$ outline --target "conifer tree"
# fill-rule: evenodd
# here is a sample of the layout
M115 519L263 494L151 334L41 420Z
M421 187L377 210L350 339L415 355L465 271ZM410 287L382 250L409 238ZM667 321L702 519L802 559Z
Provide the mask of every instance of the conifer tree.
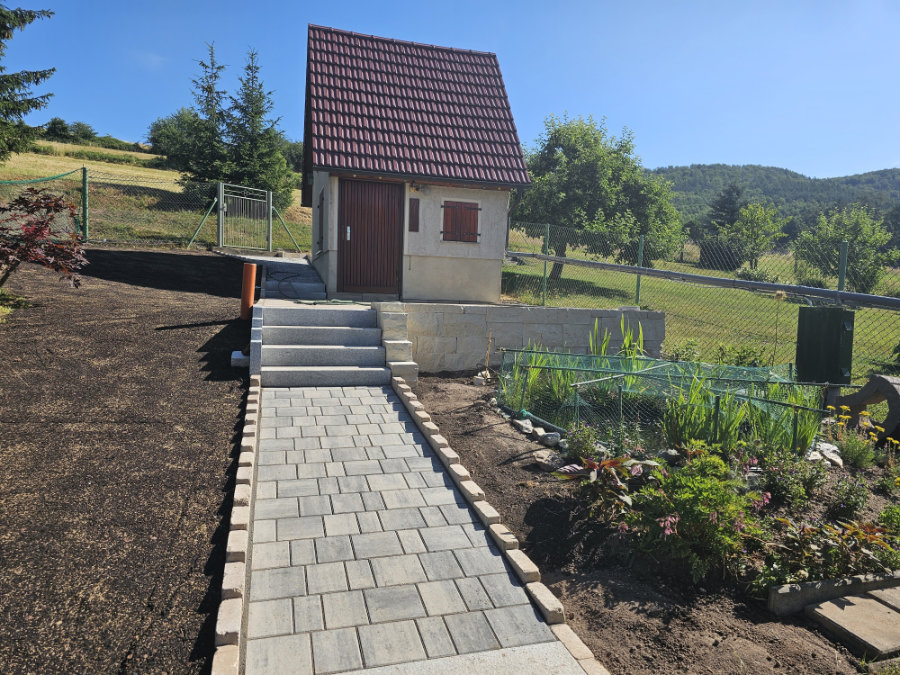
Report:
M48 18L53 15L53 11L43 10L10 9L0 4L0 162L5 161L13 153L18 153L27 149L38 132L23 121L26 113L46 107L51 94L33 95L31 89L50 77L55 72L54 68L30 71L26 70L7 74L2 64L6 49L6 42L11 39L15 30L20 30L39 18Z
M228 176L228 153L223 137L225 129L225 111L223 105L226 92L219 88L219 80L225 67L216 61L214 46L211 42L208 46L208 61L200 61L201 73L197 79L193 79L196 117L193 122L189 140L191 148L184 166L188 178L187 183L199 183L222 180Z
M276 127L277 121L267 118L273 107L271 92L266 92L260 78L257 52L251 49L248 54L248 59L237 95L230 98L231 103L226 118L226 130L230 151L229 182L272 191L275 207L284 210L291 202L290 172L282 152L283 137Z

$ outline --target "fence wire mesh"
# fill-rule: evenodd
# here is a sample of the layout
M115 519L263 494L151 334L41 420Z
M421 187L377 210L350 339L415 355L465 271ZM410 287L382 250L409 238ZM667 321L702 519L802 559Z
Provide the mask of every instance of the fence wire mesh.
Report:
M760 442L771 448L801 452L809 448L820 432L822 421L833 413L823 408L823 387L792 381L790 367L740 367L694 362L678 362L631 356L572 355L536 350L508 350L503 353L499 374L498 403L518 414L529 415L545 424L568 431L581 423L595 428L605 446L615 452L653 452L672 447L684 448L696 441L719 445L730 451L740 442Z
M82 216L82 170L76 170L65 174L41 179L15 180L8 180L0 181L0 204L7 205L29 188L44 190L53 195L61 195L78 208L74 219L68 217L68 214L59 214L54 221L54 226L60 233L67 232L81 232Z
M828 300L812 297L803 287L838 289L840 261L818 251L806 251L799 255L789 247L749 255L724 241L706 242L702 246L689 240L665 257L650 244L642 250L638 241L611 242L610 235L539 224L515 223L511 226L502 277L503 300L538 305L597 308L637 305L666 313L666 337L662 353L672 358L753 365L787 364L795 360L799 305L830 304ZM897 372L900 343L900 325L897 310L856 304L852 381L864 381L871 372ZM852 245L847 252L845 290L870 293L876 306L878 296L900 297L900 269L882 266L872 273L869 252L854 251ZM644 277L631 270L600 269L568 264L569 260L639 265L686 275L714 277L713 283L728 283L735 280L771 282L790 286L784 293L762 292L698 283L694 280ZM554 262L515 254L543 254L567 260Z

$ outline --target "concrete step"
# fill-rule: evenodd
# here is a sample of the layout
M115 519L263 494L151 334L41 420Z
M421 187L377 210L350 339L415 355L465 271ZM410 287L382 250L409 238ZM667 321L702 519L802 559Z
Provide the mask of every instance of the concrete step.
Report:
M267 345L264 339L261 351L261 366L356 366L383 367L385 363L385 349L379 346L305 345Z
M261 386L266 387L334 386L370 386L385 385L390 383L391 373L388 368L345 366L333 366L329 367L315 366L261 366Z
M900 614L890 603L892 599L890 595L886 598L875 595L878 591L873 591L864 595L848 596L810 605L805 608L806 616L819 623L825 631L859 655L863 655L868 659L879 659L897 656L900 652ZM893 588L893 596L897 595L897 590ZM893 597L895 605L900 599Z
M325 291L310 291L296 292L288 288L284 288L276 290L270 289L266 291L266 298L272 298L294 300L298 299L307 300L327 300L327 295Z
M381 330L377 328L353 328L330 326L264 326L262 330L262 337L264 345L334 345L357 346L381 346Z
M323 304L314 306L297 305L293 306L264 306L263 311L263 326L328 326L372 328L376 327L376 311L370 307L356 305L352 306L334 305Z

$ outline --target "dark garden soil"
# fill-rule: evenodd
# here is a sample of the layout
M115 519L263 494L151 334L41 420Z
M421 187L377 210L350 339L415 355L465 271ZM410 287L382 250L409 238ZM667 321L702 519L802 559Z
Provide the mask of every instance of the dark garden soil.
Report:
M779 620L767 612L764 604L723 588L696 588L666 573L649 560L616 555L615 537L597 537L573 495L572 484L561 483L536 467L527 456L541 446L518 433L488 406L493 391L471 384L471 378L422 377L415 391L492 505L501 513L502 522L519 537L522 547L541 568L543 580L563 602L569 623L611 673L770 673L855 673L860 663L844 649L821 635L813 624L800 617Z
M90 249L81 289L72 289L46 269L26 265L11 277L5 289L28 298L31 307L16 310L0 328L0 658L0 673L196 672L206 670L214 647L214 624L223 565L239 424L247 385L245 372L230 368L230 352L249 341L249 324L238 320L241 264L212 254Z

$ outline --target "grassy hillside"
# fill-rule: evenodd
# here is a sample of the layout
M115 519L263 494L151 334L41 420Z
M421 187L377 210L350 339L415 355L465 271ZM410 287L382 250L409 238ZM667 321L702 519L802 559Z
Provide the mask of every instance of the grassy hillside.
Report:
M824 210L838 204L861 202L885 211L900 203L900 169L888 169L838 178L816 179L785 169L752 165L700 164L687 166L673 166L655 169L651 173L669 180L673 185L676 207L686 221L704 216L710 203L729 183L734 182L745 190L745 195L749 200L774 203L782 216L792 216L806 222Z
M83 158L78 155L90 156L133 157L143 163L150 163L161 158L150 154L44 141L38 144L54 154L24 153L13 157L0 167L0 181L31 179L52 176L87 167L89 172L90 240L141 243L171 243L186 244L201 221L210 203L207 195L186 194L178 182L180 172L146 166ZM306 251L310 245L311 210L300 206L300 191L295 189L293 203L281 214L298 244ZM42 185L63 191L75 202L81 204L81 174L75 174L69 178ZM215 218L210 216L197 239L200 244L216 243ZM276 248L293 248L289 238L276 218L274 230L274 244ZM0 197L6 198L21 188L4 184L0 189Z

